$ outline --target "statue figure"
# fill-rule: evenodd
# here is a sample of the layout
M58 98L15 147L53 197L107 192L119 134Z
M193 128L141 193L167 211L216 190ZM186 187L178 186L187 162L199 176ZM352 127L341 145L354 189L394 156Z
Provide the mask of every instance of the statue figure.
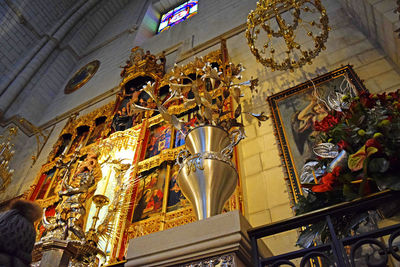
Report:
M127 60L125 66L121 66L119 67L123 69L122 70L120 74L121 77L124 77L127 71L131 66L132 68L132 64L130 60Z
M98 155L94 152L90 152L85 160L79 164L74 176L68 181L67 177L64 178L63 183L63 190L59 192L60 202L56 208L56 217L54 223L50 224L44 220L45 227L49 230L50 235L45 237L45 239L54 238L66 240L67 239L85 241L85 234L83 228L84 220L86 213L85 205L87 200L95 190L95 186L102 176L100 166L97 160Z
M165 51L162 51L161 55L158 58L161 74L164 75L166 70L166 60Z

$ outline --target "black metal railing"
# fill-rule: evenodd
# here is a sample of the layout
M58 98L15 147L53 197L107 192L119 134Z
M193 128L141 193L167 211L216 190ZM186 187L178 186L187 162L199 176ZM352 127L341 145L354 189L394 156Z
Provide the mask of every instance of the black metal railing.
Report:
M343 203L308 213L285 220L259 227L253 228L248 231L252 247L252 257L253 265L258 267L263 266L305 266L313 262L313 266L336 266L340 267L355 266L387 266L389 261L400 261L400 255L395 240L400 240L400 223L377 229L370 230L364 233L340 238L335 230L332 221L344 215L360 213L369 211L379 209L388 204L396 204L400 208L400 192L386 191L360 199ZM328 242L311 247L294 251L287 253L266 258L261 257L258 250L257 240L261 238L311 225L325 220L330 237Z

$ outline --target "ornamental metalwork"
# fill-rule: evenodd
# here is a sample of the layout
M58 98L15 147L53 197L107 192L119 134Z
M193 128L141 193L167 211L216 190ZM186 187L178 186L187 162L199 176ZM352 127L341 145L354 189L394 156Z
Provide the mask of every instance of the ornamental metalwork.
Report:
M14 172L14 170L9 168L9 163L10 161L13 157L15 153L14 146L14 144L10 143L17 133L17 128L15 127L10 127L6 136L1 136L0 134L0 140L2 139L1 143L0 144L0 192L3 192L7 188L11 181L11 178Z
M260 0L255 10L250 12L247 19L247 23L246 38L251 51L256 58L256 60L273 71L276 70L292 70L299 68L307 63L311 64L313 59L323 50L325 50L325 44L327 40L330 28L328 24L329 21L326 10L320 0Z

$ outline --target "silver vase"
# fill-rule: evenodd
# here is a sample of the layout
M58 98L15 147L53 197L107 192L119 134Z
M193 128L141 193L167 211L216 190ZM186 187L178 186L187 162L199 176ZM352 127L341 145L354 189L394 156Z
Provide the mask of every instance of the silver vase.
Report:
M225 203L233 193L236 187L238 179L238 174L234 166L231 161L231 155L234 147L245 136L239 131L234 131L230 134L223 129L219 127L207 125L194 128L187 135L185 139L187 150L182 151L178 156L177 161L180 166L177 179L179 185L183 194L192 204L198 220L201 220L221 213Z

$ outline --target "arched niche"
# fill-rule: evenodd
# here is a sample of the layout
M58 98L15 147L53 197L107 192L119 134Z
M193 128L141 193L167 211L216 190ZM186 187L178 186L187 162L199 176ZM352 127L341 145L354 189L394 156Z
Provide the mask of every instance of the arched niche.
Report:
M78 147L82 147L84 146L88 136L90 129L90 127L86 125L83 125L76 128L76 132L75 137L72 142L70 147L68 151L68 154L73 153Z
M49 161L53 160L55 158L60 156L63 152L65 153L70 143L72 138L72 134L68 133L64 133L66 134L61 135L56 143L53 147L53 151L50 153L49 157Z
M148 94L143 91L139 92L148 82L154 83L155 79L152 75L147 75L143 74L136 77L126 82L121 88L122 92L122 96L120 100L113 119L112 126L112 131L122 131L128 129L137 124L141 123L144 118L144 112L142 111L135 110L132 105L136 104L143 107L148 107L155 108L153 101L150 98Z
M100 139L103 135L103 132L105 128L107 119L107 116L100 116L95 119L94 124L89 135L88 140L85 145L89 145L95 142Z

